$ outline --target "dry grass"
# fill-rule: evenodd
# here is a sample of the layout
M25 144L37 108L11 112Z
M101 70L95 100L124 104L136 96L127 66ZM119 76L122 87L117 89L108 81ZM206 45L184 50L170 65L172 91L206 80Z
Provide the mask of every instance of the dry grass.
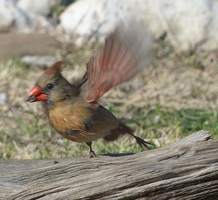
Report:
M141 73L129 82L119 86L107 93L101 102L125 122L135 129L136 134L148 140L153 142L155 147L158 147L169 144L183 137L190 132L196 131L199 127L191 129L192 124L186 128L186 123L197 121L201 128L214 127L212 131L216 130L216 123L218 103L218 90L217 86L218 74L218 59L216 53L201 54L193 53L188 55L175 53L173 49L161 42L157 47L156 55L152 65L148 67ZM11 59L6 62L0 62L0 78L1 82L0 93L7 93L7 101L4 105L0 105L0 158L6 159L10 158L17 159L33 159L56 157L62 157L78 155L88 155L88 149L85 144L77 144L64 139L52 130L41 108L41 105L37 103L30 104L25 101L30 90L44 70L34 66L26 66L15 59ZM134 152L140 151L134 140L128 137L124 137L113 143L105 144L100 140L94 143L93 147L99 153ZM66 67L64 74L72 81L76 79L82 75L85 69L85 62L81 68L77 65ZM180 118L180 113L185 113L187 122ZM208 116L202 123L202 117Z

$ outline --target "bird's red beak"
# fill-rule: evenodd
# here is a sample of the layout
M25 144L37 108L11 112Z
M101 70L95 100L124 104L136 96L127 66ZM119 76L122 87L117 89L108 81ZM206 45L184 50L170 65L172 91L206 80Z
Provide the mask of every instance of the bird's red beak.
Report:
M31 103L33 102L42 101L46 101L47 99L47 95L43 93L43 92L36 84L31 91L29 95L29 98L26 100Z

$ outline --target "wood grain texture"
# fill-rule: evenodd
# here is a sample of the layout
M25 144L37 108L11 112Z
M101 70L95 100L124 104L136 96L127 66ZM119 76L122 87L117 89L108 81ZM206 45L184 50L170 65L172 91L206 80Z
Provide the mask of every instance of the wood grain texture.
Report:
M147 151L132 155L109 155L91 159L87 157L77 157L60 159L42 160L4 160L0 162L0 199L26 199L40 199L44 200L57 199L150 199L154 200L173 199L218 199L218 142L211 139L208 131L200 131L189 136L172 145L159 149ZM54 165L54 161L59 162Z

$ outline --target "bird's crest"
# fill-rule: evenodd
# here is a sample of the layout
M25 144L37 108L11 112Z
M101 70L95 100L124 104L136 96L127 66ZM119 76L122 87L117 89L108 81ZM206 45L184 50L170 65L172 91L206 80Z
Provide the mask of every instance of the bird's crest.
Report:
M65 64L65 61L59 61L55 63L43 73L47 74L45 75L49 75L54 74L58 72L59 73L61 73L63 68L63 64Z

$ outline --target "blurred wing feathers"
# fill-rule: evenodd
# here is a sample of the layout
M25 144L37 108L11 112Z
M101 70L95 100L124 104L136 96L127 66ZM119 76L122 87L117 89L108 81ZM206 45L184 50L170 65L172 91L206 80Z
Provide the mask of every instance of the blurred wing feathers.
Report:
M131 21L131 23L120 23L116 30L107 38L105 44L95 55L88 65L86 74L84 76L81 85L82 94L85 96L86 101L93 102L104 94L111 88L119 84L120 83L129 79L133 76L142 68L146 65L150 63L152 55L152 42L153 42L151 34L147 31L145 27L138 23Z

